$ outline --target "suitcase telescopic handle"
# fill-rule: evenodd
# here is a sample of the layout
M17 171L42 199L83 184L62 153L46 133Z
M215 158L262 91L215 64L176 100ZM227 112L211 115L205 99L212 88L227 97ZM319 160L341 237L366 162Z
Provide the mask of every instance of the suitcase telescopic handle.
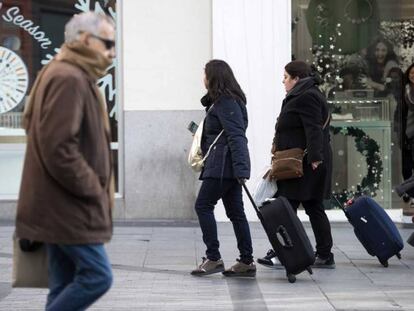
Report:
M348 219L349 219L349 215L348 212L344 206L333 193L332 196L336 202L337 204L344 213L347 218Z
M347 212L344 206L333 193L332 196L336 202L337 204L340 208L340 210L341 208L346 215L347 213Z
M254 208L260 220L261 220L261 215L257 206L245 183L244 179L238 179L239 182L242 186L246 193Z

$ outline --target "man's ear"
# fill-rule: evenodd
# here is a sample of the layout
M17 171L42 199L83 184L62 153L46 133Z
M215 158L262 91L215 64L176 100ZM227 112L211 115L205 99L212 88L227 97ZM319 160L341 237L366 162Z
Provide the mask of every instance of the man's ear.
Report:
M79 41L86 45L89 45L89 35L85 32L80 34L79 33L78 41Z

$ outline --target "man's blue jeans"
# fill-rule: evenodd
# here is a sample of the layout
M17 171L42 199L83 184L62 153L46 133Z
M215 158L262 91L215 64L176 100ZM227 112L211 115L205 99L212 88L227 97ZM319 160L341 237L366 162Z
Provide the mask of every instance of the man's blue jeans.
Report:
M107 291L110 287L112 283L112 273L110 264L105 250L103 244L65 245L48 244L49 293L47 298L46 311L53 311L57 310L62 311L76 311L85 310Z

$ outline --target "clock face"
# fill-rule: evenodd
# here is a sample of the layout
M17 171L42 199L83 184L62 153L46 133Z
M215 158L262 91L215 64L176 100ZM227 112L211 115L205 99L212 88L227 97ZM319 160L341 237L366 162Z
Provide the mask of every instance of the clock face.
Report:
M21 58L14 52L6 48L0 46L0 114L10 111L18 105L25 97L29 82L27 69Z

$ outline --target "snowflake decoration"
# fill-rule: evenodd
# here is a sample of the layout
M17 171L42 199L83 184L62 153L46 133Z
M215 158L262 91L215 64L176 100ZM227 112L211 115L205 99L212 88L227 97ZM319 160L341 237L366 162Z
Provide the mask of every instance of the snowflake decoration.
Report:
M337 24L335 28L335 34L330 34L328 40L329 38L329 45L325 47L324 45L315 45L312 49L312 53L314 57L313 64L316 67L324 82L320 87L323 92L328 95L331 90L340 85L337 79L340 69L343 65L343 59L339 53L341 53L341 49L336 47L337 38L341 33L340 31L341 25ZM319 38L323 39L322 34Z
M55 56L49 53L45 56L45 59L41 60L41 64L44 65L48 64L54 57ZM59 53L60 49L61 48L55 48L54 50L55 54Z
M75 4L75 8L82 12L86 12L91 11L90 7L91 5L90 0L78 0L78 2L79 3ZM99 2L95 1L95 7L91 10L99 13L103 13L103 14L107 13L101 6ZM116 14L114 10L110 7L108 10L108 12L115 21L116 19Z

